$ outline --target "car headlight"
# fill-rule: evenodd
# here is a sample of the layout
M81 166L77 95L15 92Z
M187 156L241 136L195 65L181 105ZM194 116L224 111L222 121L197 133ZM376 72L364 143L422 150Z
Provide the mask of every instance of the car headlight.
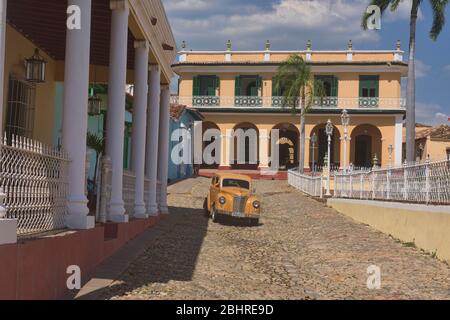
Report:
M255 209L259 209L260 207L260 202L259 201L255 201L253 202L253 206Z
M219 202L222 206L223 205L226 203L226 198L222 196L219 198Z

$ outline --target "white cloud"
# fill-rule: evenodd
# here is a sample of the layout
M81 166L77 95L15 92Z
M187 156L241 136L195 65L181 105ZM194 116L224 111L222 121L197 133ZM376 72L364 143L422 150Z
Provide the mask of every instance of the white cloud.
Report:
M431 70L431 66L424 63L423 61L416 59L415 62L415 71L416 79L422 78L427 76L428 72Z
M445 67L443 68L445 72L449 75L450 75L450 65L445 65L447 66L443 66Z
M450 116L450 114L446 114L444 109L439 104L428 103L416 102L416 121L420 123L429 124L431 125L448 124L448 119Z
M412 4L412 0L402 0L399 6L396 11L392 12L389 7L386 11L385 18L385 22L394 22L400 20L409 20L411 13ZM419 20L423 20L424 18L423 14L420 8L419 7L418 18Z
M263 49L265 40L270 39L274 49L305 49L307 39L312 39L314 49L344 49L349 39L354 40L356 49L358 42L380 41L378 33L373 31L363 31L360 26L362 13L368 2L364 0L280 0L276 1L262 0L250 0L245 2L234 0L221 1L217 0L166 0L165 5L178 42L182 40L187 40L189 47L195 50L208 49L223 49L227 39L233 40L233 48L242 50L255 49Z

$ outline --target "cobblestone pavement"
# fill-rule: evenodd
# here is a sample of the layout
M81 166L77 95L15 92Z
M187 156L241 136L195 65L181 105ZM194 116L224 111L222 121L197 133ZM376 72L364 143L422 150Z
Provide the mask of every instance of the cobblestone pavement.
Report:
M365 225L359 224L316 201L305 197L282 181L257 181L257 192L262 195L263 216L260 227L214 224L203 215L202 204L209 184L209 179L199 178L182 182L170 188L171 215L162 221L153 231L158 233L157 240L148 244L148 249L100 296L104 299L418 299L450 299L450 267L417 249L401 243ZM381 290L367 290L367 267L374 264L381 268Z

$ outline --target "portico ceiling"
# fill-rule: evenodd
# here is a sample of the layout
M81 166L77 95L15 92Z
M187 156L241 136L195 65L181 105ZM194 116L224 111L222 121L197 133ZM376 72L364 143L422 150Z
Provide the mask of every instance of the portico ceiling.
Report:
M65 44L67 9L67 0L9 0L7 8L7 19L9 23L31 41L38 47L56 60L64 60L65 56ZM92 0L91 53L90 59L92 64L103 66L109 66L109 61L110 30L111 20L111 12L109 8L110 0ZM133 70L134 62L134 51L133 44L135 39L131 32L129 32L128 43L128 68Z

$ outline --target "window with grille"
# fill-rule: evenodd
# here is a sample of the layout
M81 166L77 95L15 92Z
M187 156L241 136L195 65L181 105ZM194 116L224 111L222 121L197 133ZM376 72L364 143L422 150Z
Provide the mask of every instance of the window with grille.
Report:
M9 142L11 139L12 135L16 135L29 138L33 138L33 130L35 106L36 89L34 85L22 80L10 78L9 83L8 95L7 112L6 125L5 129Z

